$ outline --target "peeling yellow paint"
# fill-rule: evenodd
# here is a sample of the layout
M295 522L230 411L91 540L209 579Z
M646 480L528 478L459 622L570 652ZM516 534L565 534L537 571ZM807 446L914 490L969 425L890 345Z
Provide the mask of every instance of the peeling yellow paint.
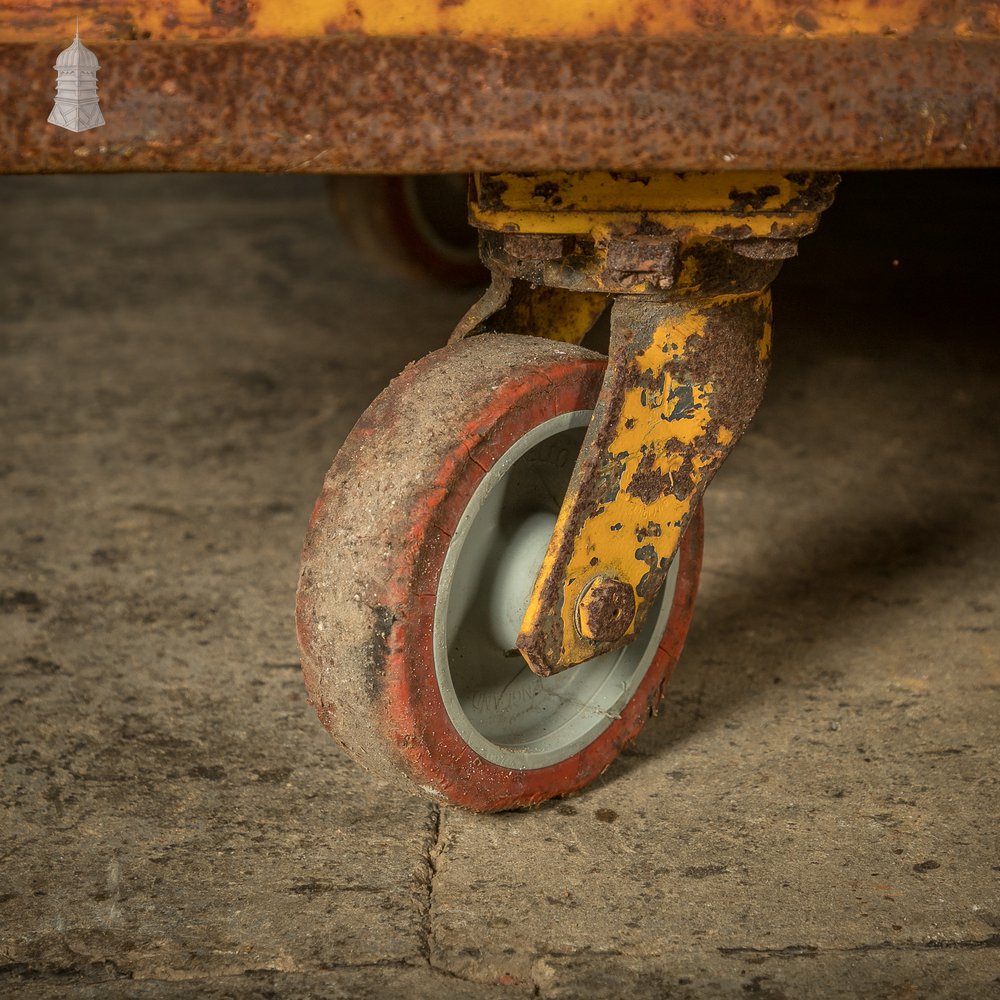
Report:
M785 207L801 194L802 180L771 171L697 172L676 173L660 172L549 171L529 174L492 174L493 186L503 185L503 201L508 205L538 210L622 212L668 210L672 212L701 212L740 211L739 205L752 201L756 212L790 211Z
M636 368L647 375L645 387L627 388L601 475L618 483L614 497L588 517L573 541L572 555L565 571L566 585L561 610L566 661L579 662L593 654L593 646L577 631L577 604L581 595L598 575L612 576L638 590L651 567L659 567L674 554L693 507L699 500L706 476L711 475L735 438L732 430L718 423L714 411L714 383L677 383L666 374L666 366L690 354L707 330L711 311L694 307L678 319L658 325L651 342L635 359ZM569 534L573 497L566 497L522 625L522 635L537 627L546 610L542 596L542 583L556 568L560 540ZM640 478L655 477L667 486L651 505ZM744 296L725 296L729 305L744 300ZM662 385L662 390L649 391L648 384Z
M761 336L758 345L758 356L760 360L765 361L771 356L773 329L770 319L767 319L764 323Z

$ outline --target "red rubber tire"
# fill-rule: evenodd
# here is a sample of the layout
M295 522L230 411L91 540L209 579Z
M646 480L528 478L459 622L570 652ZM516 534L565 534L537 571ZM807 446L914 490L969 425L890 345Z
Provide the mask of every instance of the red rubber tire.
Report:
M579 790L603 773L656 710L683 645L691 619L701 565L703 522L700 507L682 541L676 587L666 630L637 690L614 720L588 746L557 763L524 771L500 766L479 756L451 724L436 678L433 643L434 601L449 541L478 484L509 447L535 427L557 414L593 408L603 377L605 358L580 348L527 337L496 335L476 338L442 349L407 368L365 412L338 453L316 504L304 547L297 603L297 623L304 675L311 701L325 727L356 760L388 779L405 777L436 798L481 812L523 807Z
M366 262L388 272L453 289L484 287L489 283L489 274L479 259L477 231L467 223L467 178L463 175L425 176L354 176L330 175L327 179L328 196L332 210L357 251Z

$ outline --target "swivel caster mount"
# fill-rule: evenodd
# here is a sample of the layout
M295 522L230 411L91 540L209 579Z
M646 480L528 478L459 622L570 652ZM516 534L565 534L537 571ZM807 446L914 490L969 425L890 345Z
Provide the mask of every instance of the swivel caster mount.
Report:
M826 174L555 174L475 176L469 211L493 284L457 327L449 345L406 369L364 413L336 458L317 502L303 552L296 617L307 689L323 724L355 759L387 777L405 777L436 798L483 812L524 806L577 791L602 773L656 710L690 624L701 561L703 491L747 426L763 395L771 343L769 284L831 201L837 179ZM609 307L611 331L608 358L578 346L599 317Z

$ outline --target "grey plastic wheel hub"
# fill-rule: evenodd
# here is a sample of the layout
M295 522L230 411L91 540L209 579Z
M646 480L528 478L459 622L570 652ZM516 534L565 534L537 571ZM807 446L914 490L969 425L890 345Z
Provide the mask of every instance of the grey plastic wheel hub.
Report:
M568 758L597 739L629 701L650 666L667 623L676 583L676 559L658 601L634 643L545 679L534 674L513 646L592 412L587 409L560 415L538 426L515 443L486 474L461 517L446 554L436 597L433 641L437 682L450 720L464 740L482 757L497 765L523 770L550 766Z

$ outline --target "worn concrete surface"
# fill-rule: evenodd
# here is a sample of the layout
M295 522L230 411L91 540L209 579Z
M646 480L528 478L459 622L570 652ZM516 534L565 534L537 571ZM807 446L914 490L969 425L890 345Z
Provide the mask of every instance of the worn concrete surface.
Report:
M340 997L1000 997L1000 859L997 712L1000 694L1000 378L994 279L981 230L998 208L996 174L850 179L824 227L778 281L776 362L768 397L755 425L711 490L703 588L692 632L664 713L596 787L575 799L524 813L482 818L435 806L369 779L327 738L304 700L291 621L298 545L326 464L362 408L407 361L439 345L468 298L364 273L328 216L319 179L198 177L0 178L0 328L2 335L0 746L0 994L29 998Z

